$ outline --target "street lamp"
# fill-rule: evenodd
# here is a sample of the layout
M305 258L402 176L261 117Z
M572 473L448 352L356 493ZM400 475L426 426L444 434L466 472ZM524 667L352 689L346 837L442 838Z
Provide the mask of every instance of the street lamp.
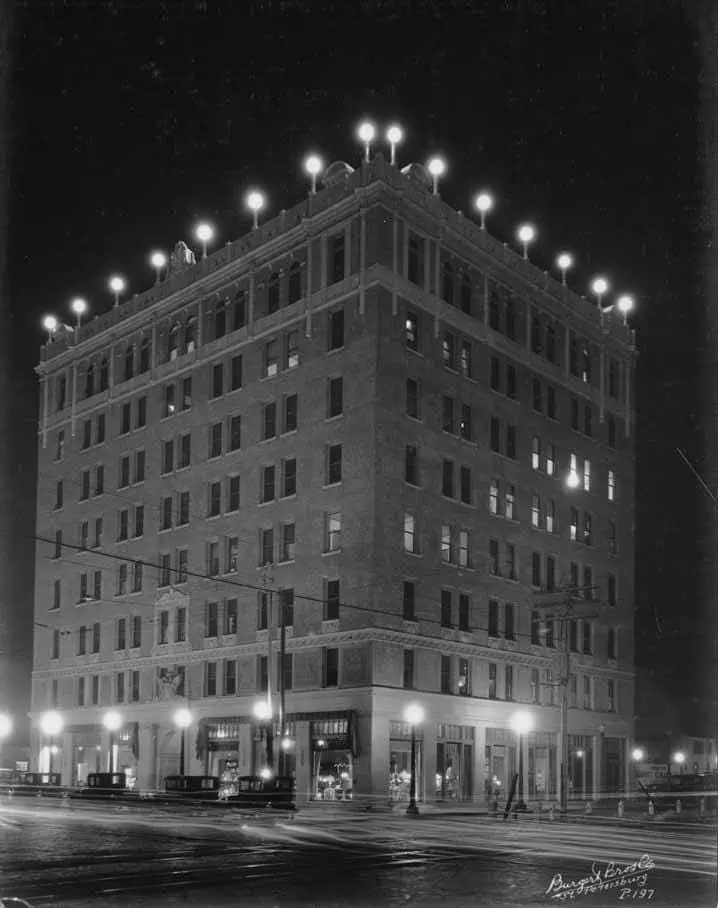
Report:
M517 232L518 239L522 245L523 251L523 258L528 260L528 246L535 239L536 233L535 229L532 225L527 223L520 226Z
M49 753L49 765L48 772L52 774L52 757L58 750L54 743L54 739L62 730L64 723L60 714L54 710L43 714L40 720L40 727L43 733L49 738L50 742L48 749Z
M485 191L483 191L477 195L474 201L475 207L479 211L480 219L480 230L486 230L485 221L487 213L494 207L494 200L491 194Z
M9 715L0 712L0 767L2 764L2 747L5 739L10 736L12 729L12 721Z
M180 708L173 713L173 720L179 731L180 735L180 763L179 772L180 776L184 776L185 772L185 736L186 730L191 724L193 720L192 712L185 708Z
M268 699L261 699L256 701L253 707L253 713L260 727L260 742L264 738L266 751L265 756L267 768L273 768L273 744L271 730L271 723L273 715L272 706Z
M446 162L442 157L434 156L429 161L427 165L427 169L432 178L433 184L433 194L438 196L438 181L446 172Z
M207 259L207 246L214 236L214 229L209 223L203 222L198 225L195 230L195 235L202 245L202 258Z
M311 189L310 194L315 196L316 192L317 177L324 169L324 164L322 158L316 154L309 154L304 161L304 168L311 178Z
M591 282L591 292L596 296L599 308L601 307L602 300L603 296L607 293L610 288L609 283L605 277L599 276Z
M82 316L87 312L88 306L86 301L83 298L77 297L72 300L70 305L71 309L75 315L77 320L77 328L79 332Z
M59 325L58 319L53 315L47 315L43 317L42 326L49 336L48 339L49 343L53 340L55 332Z
M514 714L512 718L512 726L518 737L519 758L518 775L518 798L516 810L526 811L526 804L524 800L523 771L523 736L527 734L533 727L533 718L529 712L521 711Z
M418 815L419 813L416 801L416 727L424 720L424 709L418 704L409 704L404 711L404 715L406 722L411 726L411 764L410 793L410 801L407 811L407 815Z
M250 190L245 197L245 203L253 215L253 229L257 229L259 213L263 210L266 204L266 199L263 193L257 190Z
M150 262L156 273L156 283L159 283L161 279L161 273L167 263L167 257L162 251L155 251L150 258Z
M396 162L396 145L400 143L403 139L404 135L402 128L394 123L387 129L386 138L390 145L390 164L393 166Z
M685 762L685 754L681 751L677 751L673 756L673 762L679 765L679 773L682 772L682 767Z
M645 757L645 752L642 748L638 747L633 749L631 754L632 758L635 762L642 762Z
M573 256L570 253L564 252L557 257L556 263L561 273L561 279L562 285L566 286L566 272L573 266L574 262Z
M126 288L126 282L121 276L115 275L110 278L109 283L109 287L114 296L114 306L116 309L119 305L119 296Z
M369 163L370 157L370 146L376 135L376 129L373 123L369 121L363 121L359 126L357 130L357 135L360 141L363 143L365 151L365 161Z
M108 771L113 774L116 770L115 739L115 734L123 724L123 719L119 712L114 711L106 713L103 717L103 725L109 733L109 750Z

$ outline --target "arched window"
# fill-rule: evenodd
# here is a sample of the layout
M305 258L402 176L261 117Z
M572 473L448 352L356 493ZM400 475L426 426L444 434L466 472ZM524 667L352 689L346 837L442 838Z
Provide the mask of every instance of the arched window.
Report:
M442 296L445 301L450 304L454 305L454 273L453 268L449 262L444 262L442 266Z
M108 390L109 384L109 363L106 356L102 358L100 365L99 380L99 391L102 392Z
M184 330L185 352L190 353L196 349L197 341L197 319L195 316L191 316L186 321Z
M95 370L94 363L90 362L86 367L85 384L85 397L88 398L94 394L94 386Z
M226 333L227 326L225 301L221 300L217 304L214 311L214 324L215 330L214 335L215 339L222 338Z
M279 307L279 291L280 289L279 276L277 272L272 272L269 278L268 285L268 315L278 311Z
M129 344L125 350L124 359L124 376L125 380L131 379L134 375L135 355L135 350L133 345Z
M168 361L172 361L176 360L179 354L178 344L179 342L179 327L177 324L173 324L168 333L167 348L167 357Z
M149 371L150 367L150 359L151 351L150 340L148 336L144 336L140 345L140 358L139 371L141 375Z
M299 262L295 262L290 266L289 275L288 300L290 304L298 301L301 297L301 267Z

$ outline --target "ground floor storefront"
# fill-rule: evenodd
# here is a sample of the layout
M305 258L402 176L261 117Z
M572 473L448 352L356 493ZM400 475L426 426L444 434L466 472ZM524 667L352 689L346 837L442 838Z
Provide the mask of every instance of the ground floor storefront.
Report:
M366 800L374 803L396 805L410 801L413 733L416 770L416 792L418 800L447 803L473 802L504 803L522 766L524 799L550 801L557 799L560 776L559 713L553 708L385 689L364 689L355 691L295 693L288 699L285 723L255 720L250 698L235 698L218 703L157 703L123 711L123 725L113 736L105 729L99 712L94 722L81 722L78 713L68 715L62 732L50 742L37 731L33 732L33 770L62 772L63 784L82 786L90 773L111 770L125 772L131 785L142 790L163 790L166 777L178 774L184 751L184 774L219 776L224 794L234 794L240 778L271 769L293 778L298 802ZM569 714L568 797L591 800L605 794L627 793L632 784L630 723L616 715L597 723L595 714L576 710ZM193 721L184 732L172 725L171 716L179 705L190 709ZM511 728L517 710L530 712L532 729L520 737ZM404 714L408 703L421 704L423 720L411 727Z

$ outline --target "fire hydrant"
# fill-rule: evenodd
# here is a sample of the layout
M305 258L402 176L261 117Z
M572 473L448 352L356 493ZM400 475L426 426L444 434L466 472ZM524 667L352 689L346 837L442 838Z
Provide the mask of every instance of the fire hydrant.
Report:
M620 820L624 817L624 803L623 799L619 799L617 807L617 815Z

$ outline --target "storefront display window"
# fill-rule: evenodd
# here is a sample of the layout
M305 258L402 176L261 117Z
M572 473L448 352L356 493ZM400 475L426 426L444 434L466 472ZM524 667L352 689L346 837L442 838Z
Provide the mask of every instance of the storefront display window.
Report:
M311 722L312 761L312 797L316 800L352 800L354 791L354 759L351 747L349 722L348 718L317 720Z
M389 774L389 802L409 802L410 798L411 772L411 765L410 742L394 741L391 744ZM416 760L417 768L417 798L421 800L421 784L422 775L421 742L417 742Z
M219 773L220 780L219 799L224 800L230 797L237 795L239 790L239 764L238 759L234 758L228 759L226 758L220 761L223 764Z

